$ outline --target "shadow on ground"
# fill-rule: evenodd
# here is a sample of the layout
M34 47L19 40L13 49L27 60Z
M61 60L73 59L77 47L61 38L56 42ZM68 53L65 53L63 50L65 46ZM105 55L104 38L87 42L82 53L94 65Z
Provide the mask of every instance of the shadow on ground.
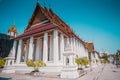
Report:
M11 78L8 78L0 77L0 80L11 80Z

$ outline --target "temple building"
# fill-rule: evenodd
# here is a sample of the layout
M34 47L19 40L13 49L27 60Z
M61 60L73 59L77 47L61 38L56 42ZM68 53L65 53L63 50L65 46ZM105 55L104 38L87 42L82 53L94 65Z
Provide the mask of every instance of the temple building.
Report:
M97 52L94 48L94 43L92 42L85 42L86 48L87 46L88 52L89 60L92 60L90 62L92 67L97 66L95 65L99 62L98 61L100 62L100 57L99 52Z
M88 50L86 46L84 41L76 35L70 27L53 12L52 9L48 9L45 7L41 7L39 3L38 4L37 2L36 7L30 20L25 30L24 29L24 33L14 38L14 42L12 52L9 57L13 57L12 58L8 58L12 61L9 65L9 61L7 65L12 66L11 69L15 70L12 72L19 70L24 70L28 69L26 64L26 60L31 59L35 61L36 60L43 60L43 62L45 62L47 66L44 69L44 71L49 71L60 72L62 67L64 66L66 62L66 58L64 58L63 54L65 49L68 44L72 47L71 48L75 55L70 58L70 62L71 61L74 63L71 65L76 65L75 61L76 55L79 57L88 57ZM16 36L15 33L14 35ZM13 34L12 32L11 34ZM17 68L14 68L15 67Z

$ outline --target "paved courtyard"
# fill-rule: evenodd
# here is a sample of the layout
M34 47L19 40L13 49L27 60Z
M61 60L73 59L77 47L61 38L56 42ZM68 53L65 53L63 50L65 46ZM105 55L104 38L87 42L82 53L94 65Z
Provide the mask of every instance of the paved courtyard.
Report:
M102 65L93 69L93 71L89 72L86 74L82 76L77 79L74 80L120 80L120 68L116 68L114 65L110 64L105 64L107 65ZM39 76L34 76L19 74L6 74L0 73L0 80L68 80L66 79L60 79L58 74L56 73L55 75L55 73L42 75L38 77Z
M111 64L105 64L107 65L103 65L98 68L95 68L94 70L83 76L79 79L77 80L120 80L120 68L116 68L116 66Z

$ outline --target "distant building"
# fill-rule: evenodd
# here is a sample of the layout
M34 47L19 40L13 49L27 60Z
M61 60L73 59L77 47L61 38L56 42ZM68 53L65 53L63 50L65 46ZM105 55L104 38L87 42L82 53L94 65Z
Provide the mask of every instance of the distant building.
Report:
M0 33L0 58L4 58L8 56L12 47L13 47L14 38L16 37L18 33L17 32L15 25L14 25L9 29L8 30L7 34L4 34Z
M90 61L91 59L91 64L93 67L96 63L96 60L99 60L100 62L100 57L99 52L97 52L94 48L94 43L92 42L85 42L86 48L87 46L88 51L89 55L88 53L89 59Z

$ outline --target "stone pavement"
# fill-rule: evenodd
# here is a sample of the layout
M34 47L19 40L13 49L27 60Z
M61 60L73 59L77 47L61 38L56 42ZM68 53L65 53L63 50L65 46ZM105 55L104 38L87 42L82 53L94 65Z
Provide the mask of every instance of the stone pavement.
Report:
M102 65L98 68L95 68L94 70L83 76L76 80L120 80L120 68L116 68L116 66L111 64L105 64L107 65Z
M116 68L114 65L110 64L105 64L107 65L101 65L93 69L93 71L89 72L86 74L82 76L77 79L74 80L120 80L120 68ZM59 74L58 73L44 74L43 74L39 76L34 76L22 74L10 74L0 73L0 80L66 80L68 79L63 79L59 78Z

